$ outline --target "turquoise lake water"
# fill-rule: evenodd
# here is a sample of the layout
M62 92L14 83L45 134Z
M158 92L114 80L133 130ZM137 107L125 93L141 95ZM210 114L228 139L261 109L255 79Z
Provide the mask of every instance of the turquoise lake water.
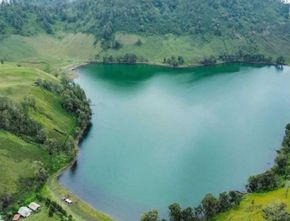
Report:
M88 135L81 144L77 165L60 176L60 182L78 196L96 208L109 214L118 221L138 221L142 213L153 208L159 209L162 215L166 214L168 204L178 202L183 206L196 206L208 191L215 194L232 189L243 190L248 177L263 171L273 165L276 150L280 148L285 126L290 120L290 68L285 67L283 71L272 67L250 66L233 64L189 69L179 69L142 65L100 65L87 65L79 69L76 81L85 91L92 102L93 116L93 125Z

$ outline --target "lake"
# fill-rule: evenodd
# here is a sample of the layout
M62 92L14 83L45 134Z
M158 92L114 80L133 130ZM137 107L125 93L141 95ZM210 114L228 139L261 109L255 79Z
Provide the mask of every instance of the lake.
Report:
M180 69L143 65L105 65L99 64L84 66L77 71L79 77L75 80L83 88L92 102L93 116L92 121L93 125L88 135L80 145L80 150L76 166L66 171L60 178L60 183L93 206L120 221L138 221L142 213L153 208L159 209L162 215L166 214L168 205L177 201L183 206L196 206L208 191L215 194L230 190L243 190L249 176L262 172L273 165L276 150L280 148L285 126L290 120L290 68L285 66L283 70L278 70L274 67L252 66L233 64L196 68Z

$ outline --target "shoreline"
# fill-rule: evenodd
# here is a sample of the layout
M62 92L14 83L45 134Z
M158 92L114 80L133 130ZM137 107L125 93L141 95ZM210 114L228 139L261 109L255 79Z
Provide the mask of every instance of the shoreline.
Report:
M56 173L49 177L43 189L46 193L46 195L48 191L48 196L57 202L69 213L75 218L79 221L99 221L100 219L103 221L113 221L113 219L110 215L98 210L91 205L87 202L81 199L75 194L64 186L59 182L59 178L65 171L69 169L77 162L79 150L79 145L84 134L87 128L84 128L75 140L74 145L74 156L72 161L68 164L62 168L57 171ZM71 205L66 204L62 201L60 196L64 196L67 195L71 198L74 203Z
M84 200L80 199L76 194L69 190L65 187L59 182L59 178L65 171L69 169L77 162L79 151L79 145L86 129L86 128L81 131L79 136L75 140L74 149L75 151L73 160L69 164L62 168L50 177L49 178L45 186L47 188L52 192L54 191L48 186L53 185L57 185L60 190L67 193L71 197L77 201L74 202L80 203L92 210L96 213L107 217L111 221L115 220L109 215L103 212L94 207ZM105 63L98 61L88 61L78 64L72 64L64 68L65 73L74 80L77 78L77 70L85 66L92 64L104 64L113 65L117 64L128 65L137 65L141 64L145 65L170 68L177 69L195 68L202 67L207 67L220 65L227 64L234 64L253 65L276 66L276 64L256 63L237 63L223 62L210 65L197 64L195 65L186 65L174 67L172 65L160 63L150 62L137 62L133 64L121 63L114 62L110 63ZM79 221L88 221L83 219L78 218ZM245 193L242 195L246 196L251 193ZM79 215L74 214L73 217L78 216ZM286 63L283 67L288 65ZM270 170L273 166L269 168Z
M212 67L220 65L229 64L252 65L273 66L288 66L290 65L286 63L282 65L275 64L275 63L255 62L218 62L214 64L205 65L200 63L189 64L176 66L173 66L169 64L157 62L138 62L130 64L130 63L109 62L104 63L104 62L95 60L97 61L88 61L81 63L77 65L70 65L64 68L64 70L72 75L74 75L76 70L85 66L93 64L97 64L116 65L144 65L160 67L164 67L174 69L186 69L195 68Z

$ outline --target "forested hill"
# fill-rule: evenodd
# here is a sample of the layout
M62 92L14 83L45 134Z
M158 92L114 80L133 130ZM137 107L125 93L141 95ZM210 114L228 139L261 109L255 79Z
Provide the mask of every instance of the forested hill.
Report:
M112 34L117 31L123 31L131 33L156 34L164 34L173 33L179 35L183 34L213 36L228 35L237 38L241 36L268 35L272 32L279 32L283 31L290 32L288 16L288 7L277 0L193 0L87 0L66 1L60 0L34 0L30 1L20 0L11 0L9 4L2 4L1 9L1 25L14 28L16 33L24 32L25 25L30 22L36 23L36 25L45 26L54 25L57 21L62 22L65 26L64 28L69 30L89 32L105 38L111 37Z
M277 0L255 0L251 1L247 0L148 0L108 0L104 1L86 0L80 0L74 2L70 16L70 20L76 21L77 27L85 31L102 34L102 37L108 37L112 32L119 31L134 32L148 34L162 34L173 33L179 35L185 35L183 34L213 36L228 35L233 37L246 36L250 36L256 33L262 33L265 35L271 31L277 31L288 23L288 19L287 8Z
M167 34L173 34L177 36L190 36L204 44L218 38L224 41L240 41L233 51L243 50L249 53L260 51L265 55L276 54L274 47L281 48L290 40L290 23L288 7L279 0L76 0L72 1L58 0L33 0L29 1L23 0L10 0L10 3L2 3L0 9L0 34L5 37L10 34L31 35L41 32L52 34L59 31L88 33L96 36L97 40L101 42L104 49L114 48L112 43L115 39L115 34L120 32L145 36L163 36ZM290 57L286 52L283 56Z

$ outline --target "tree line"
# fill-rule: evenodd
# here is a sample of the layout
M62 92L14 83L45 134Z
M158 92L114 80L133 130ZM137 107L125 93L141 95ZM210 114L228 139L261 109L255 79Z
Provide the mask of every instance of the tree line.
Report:
M260 174L256 176L251 176L246 187L247 187L248 192L265 192L273 190L285 184L285 180L288 180L290 177L290 167L289 163L290 159L289 160L290 150L290 125L289 123L286 127L285 134L283 139L282 146L280 150L277 150L277 155L275 159L275 163L273 167L269 170L264 173Z
M285 58L282 56L280 56L275 59L272 57L268 57L262 54L253 54L245 53L241 51L237 52L239 53L233 54L222 54L217 57L213 56L207 57L200 61L200 64L207 66L217 64L218 62L219 61L223 63L250 63L261 64L276 65L277 67L281 67L286 64Z
M146 62L147 60L142 57L137 58L139 57L136 54L132 53L126 53L126 54L115 57L111 55L105 56L103 56L102 61L102 62L106 64L111 63L129 64L136 64L138 62Z
M168 58L164 58L163 60L163 64L167 64L173 66L173 67L177 67L184 64L184 62L185 62L183 57L181 56L172 56Z
M194 208L188 207L184 209L177 203L172 204L168 208L169 214L169 221L198 221L206 219L210 219L219 213L224 212L239 205L242 198L243 194L237 191L231 191L229 192L224 192L220 194L218 198L216 198L210 193L206 195L198 206ZM152 210L147 213L144 213L141 218L141 221L166 221L166 219L161 219L157 210Z

